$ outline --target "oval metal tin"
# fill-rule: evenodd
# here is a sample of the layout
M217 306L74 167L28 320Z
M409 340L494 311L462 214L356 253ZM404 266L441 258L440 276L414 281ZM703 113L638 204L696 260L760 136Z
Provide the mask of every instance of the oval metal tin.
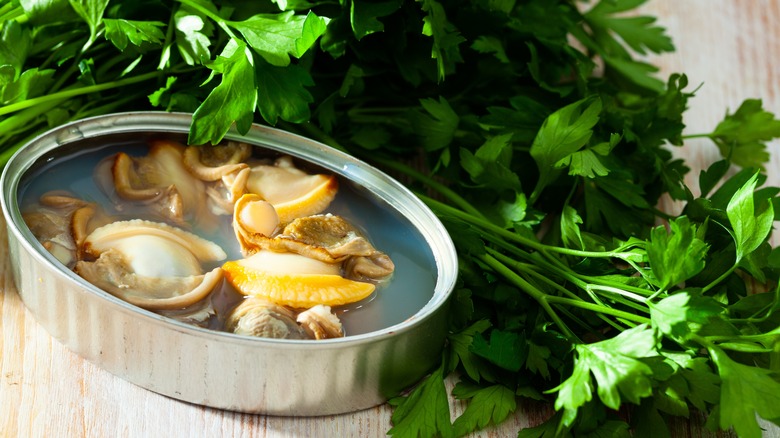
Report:
M195 327L137 308L87 283L53 258L37 241L21 218L18 195L20 179L44 154L73 143L120 133L188 133L191 114L140 112L100 116L63 125L33 139L13 156L2 173L2 210L7 223L10 256L16 287L26 307L49 333L74 352L123 379L157 393L196 404L241 412L277 415L320 415L344 413L378 405L414 383L438 364L446 332L446 306L457 277L457 257L451 239L437 217L409 191L387 175L361 161L312 140L272 128L254 125L246 135L230 131L224 139L237 140L291 155L349 179L374 194L411 221L434 255L437 273L433 297L407 321L368 333L332 340L302 341L251 338Z

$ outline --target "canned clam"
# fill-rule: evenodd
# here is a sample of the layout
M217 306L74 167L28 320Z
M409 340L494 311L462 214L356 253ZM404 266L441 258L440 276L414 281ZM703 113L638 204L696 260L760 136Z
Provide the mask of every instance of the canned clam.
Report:
M349 412L378 405L420 379L438 363L446 333L446 306L457 276L457 258L452 241L437 217L401 184L366 163L314 141L276 129L254 125L246 135L228 132L219 151L248 150L247 163L228 158L202 169L206 182L167 184L198 151L185 145L192 115L179 113L140 112L104 115L67 124L32 139L12 157L2 173L2 208L7 224L10 255L17 291L36 320L66 347L109 372L149 390L191 403L242 412L278 415L322 415ZM277 191L307 186L296 202L274 201ZM264 177L269 184L244 194L259 175L272 175L281 167L283 176ZM151 171L144 157L158 154ZM136 248L141 242L153 242L155 246Z

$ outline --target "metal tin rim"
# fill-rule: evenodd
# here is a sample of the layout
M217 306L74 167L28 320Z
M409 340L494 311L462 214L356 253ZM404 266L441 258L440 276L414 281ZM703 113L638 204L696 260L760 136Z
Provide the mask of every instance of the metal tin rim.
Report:
M405 201L392 204L411 220L432 248L438 273L432 298L410 318L405 321L376 331L329 340L285 340L247 337L193 326L134 306L88 283L60 264L39 244L22 219L17 198L19 180L35 161L49 150L74 141L106 135L130 132L161 132L188 133L192 114L164 112L125 112L87 118L66 124L43 133L31 140L11 157L0 176L0 186L3 190L0 205L12 231L24 247L40 261L54 266L62 277L113 303L120 311L143 315L149 321L182 331L237 344L265 345L277 348L305 346L309 348L325 349L372 342L378 337L396 336L414 328L445 304L452 292L457 278L457 256L452 240L441 222L420 200L405 187L381 171L349 155L307 138L274 128L254 124L247 134L241 135L233 129L225 135L225 140L239 140L286 152L284 145L293 142L302 149L291 153L358 182L367 189L380 192L378 196ZM392 189L384 190L376 184L380 181ZM341 167L335 166L332 157L338 157Z

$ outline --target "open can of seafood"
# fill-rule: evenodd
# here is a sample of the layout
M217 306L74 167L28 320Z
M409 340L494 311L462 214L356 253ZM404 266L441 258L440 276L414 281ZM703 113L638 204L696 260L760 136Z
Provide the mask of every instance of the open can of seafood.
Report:
M2 209L7 225L10 256L16 287L26 307L46 330L69 349L118 377L155 392L190 403L248 413L303 416L343 413L376 406L415 383L439 363L446 334L446 306L457 278L457 258L452 241L440 221L418 198L391 177L357 159L309 139L256 124L243 136L231 130L220 146L186 146L191 114L152 112L107 114L63 125L34 138L11 158L2 173Z

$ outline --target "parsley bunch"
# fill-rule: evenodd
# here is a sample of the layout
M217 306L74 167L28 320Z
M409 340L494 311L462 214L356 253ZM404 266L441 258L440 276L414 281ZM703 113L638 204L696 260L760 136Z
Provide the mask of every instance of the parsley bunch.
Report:
M660 80L642 55L674 51L674 45L652 18L634 13L645 0L602 0L591 4L565 0L298 0L234 1L1 0L0 9L0 162L40 131L74 119L115 111L160 109L195 113L188 140L193 144L218 143L232 125L245 132L253 121L296 131L375 163L404 180L440 217L452 234L460 255L460 274L450 313L451 329L440 366L405 396L394 399L392 436L460 436L504 420L523 398L550 401L557 413L540 426L518 431L521 437L601 435L614 436L669 435L664 419L703 411L711 428L731 429L748 438L762 435L757 416L780 425L780 254L769 242L778 211L778 188L765 187L766 142L780 136L780 121L750 98L708 133L687 136L709 138L724 158L700 173L697 194L683 183L688 166L670 152L685 143L683 115L693 94L684 73ZM451 422L444 379L452 374L460 376L453 395L468 402L464 413ZM663 196L685 205L679 215L655 208Z

